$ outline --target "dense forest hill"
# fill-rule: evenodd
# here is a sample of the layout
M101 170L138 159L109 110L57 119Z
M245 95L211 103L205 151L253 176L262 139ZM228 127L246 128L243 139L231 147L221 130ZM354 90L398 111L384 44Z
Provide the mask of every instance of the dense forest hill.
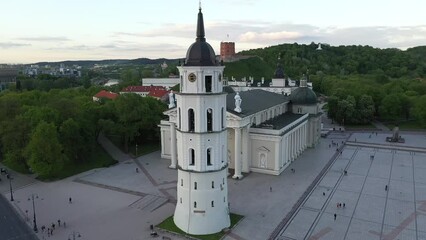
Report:
M312 43L308 45L293 43L295 44L284 44L263 48L249 50L240 52L243 55L254 55L260 57L270 66L274 66L278 63L282 64L287 75L293 78L297 78L308 71L313 74L320 72L327 75L373 74L377 74L384 75L391 78L408 77L426 77L426 46L410 48L405 51L393 48L385 49L374 48L369 46L331 46L326 44L322 44L322 50L317 50L318 44Z
M342 124L368 124L371 120L376 119L387 122L391 125L396 124L415 123L408 128L426 127L426 46L410 48L406 50L393 49L381 49L368 46L331 46L323 43L320 51L317 44L313 43L308 45L294 43L249 50L240 52L241 55L250 55L255 57L231 63L226 63L225 74L228 78L235 77L238 81L243 77L253 76L258 79L259 77L272 78L277 64L281 64L287 77L297 80L304 74L308 75L309 80L313 82L314 91L318 94L323 94L328 97L328 115Z
M260 58L258 57L252 57L247 59L243 59L235 62L228 62L224 63L225 66L224 75L230 79L234 78L241 81L241 78L250 76L256 78L254 79L259 79L263 77L267 79L272 77L275 70L274 65L269 64Z

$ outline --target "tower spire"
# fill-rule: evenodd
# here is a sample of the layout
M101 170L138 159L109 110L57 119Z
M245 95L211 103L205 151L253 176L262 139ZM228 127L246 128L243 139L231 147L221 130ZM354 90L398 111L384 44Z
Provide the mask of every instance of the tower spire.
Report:
M197 36L196 41L206 41L205 36L204 26L202 10L201 5L201 1L199 1L199 9L197 25L197 29L196 36Z

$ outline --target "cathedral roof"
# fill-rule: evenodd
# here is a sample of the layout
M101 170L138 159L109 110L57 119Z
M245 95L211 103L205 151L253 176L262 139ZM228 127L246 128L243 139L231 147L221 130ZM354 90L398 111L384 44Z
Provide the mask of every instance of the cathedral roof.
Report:
M187 52L184 66L215 66L217 65L215 52L214 51L210 44L206 42L204 27L203 19L203 15L201 11L201 6L198 14L197 29L196 36L197 36L196 40L189 48Z
M314 91L311 89L307 87L299 87L291 92L291 97L290 95L293 104L300 104L305 105L316 104L317 102L317 97Z
M253 90L238 92L242 100L241 106L242 112L238 113L234 111L235 106L235 102L234 98L237 93L232 93L227 95L227 102L226 100L227 107L227 111L239 116L245 117L264 110L282 103L289 102L290 98L284 95L262 90L258 89Z

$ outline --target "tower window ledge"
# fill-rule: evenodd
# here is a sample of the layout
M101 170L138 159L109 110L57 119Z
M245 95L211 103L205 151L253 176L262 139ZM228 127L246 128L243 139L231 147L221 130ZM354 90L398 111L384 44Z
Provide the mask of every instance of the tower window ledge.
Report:
M200 213L204 214L205 212L205 210L195 210L192 212L196 213Z

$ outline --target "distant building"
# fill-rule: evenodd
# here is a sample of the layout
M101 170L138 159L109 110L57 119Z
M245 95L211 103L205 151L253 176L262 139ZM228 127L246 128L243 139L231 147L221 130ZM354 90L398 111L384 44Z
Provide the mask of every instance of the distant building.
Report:
M34 77L40 74L47 74L52 76L65 77L81 77L81 66L75 65L71 67L66 67L63 63L58 66L59 67L54 67L50 65L45 65L40 67L40 66L35 64L27 66L24 68L23 73L28 76Z
M231 59L235 57L235 42L221 42L220 45L220 56L221 60L226 61Z
M0 91L2 91L6 89L9 84L16 84L16 81L18 73L17 69L13 67L5 66L4 67L0 67Z
M142 81L142 85L145 86L161 86L167 89L169 89L180 83L180 79L177 77L175 78L143 78Z
M272 79L267 79L263 78L259 79L254 79L253 77L249 77L248 79L244 77L241 81L236 81L234 78L227 82L228 86L232 87L233 90L237 92L253 90L262 90L272 92L289 96L293 91L299 87L300 81L293 80L288 77L285 73L283 68L281 64L278 64ZM306 86L312 90L312 83L306 81Z
M160 100L164 100L165 99L168 92L165 87L159 86L128 86L121 91L120 94L130 93L134 93L144 97L148 96L153 97Z
M102 90L99 92L94 96L93 97L93 101L99 102L102 99L107 99L112 100L116 99L119 95L119 94L104 90Z

